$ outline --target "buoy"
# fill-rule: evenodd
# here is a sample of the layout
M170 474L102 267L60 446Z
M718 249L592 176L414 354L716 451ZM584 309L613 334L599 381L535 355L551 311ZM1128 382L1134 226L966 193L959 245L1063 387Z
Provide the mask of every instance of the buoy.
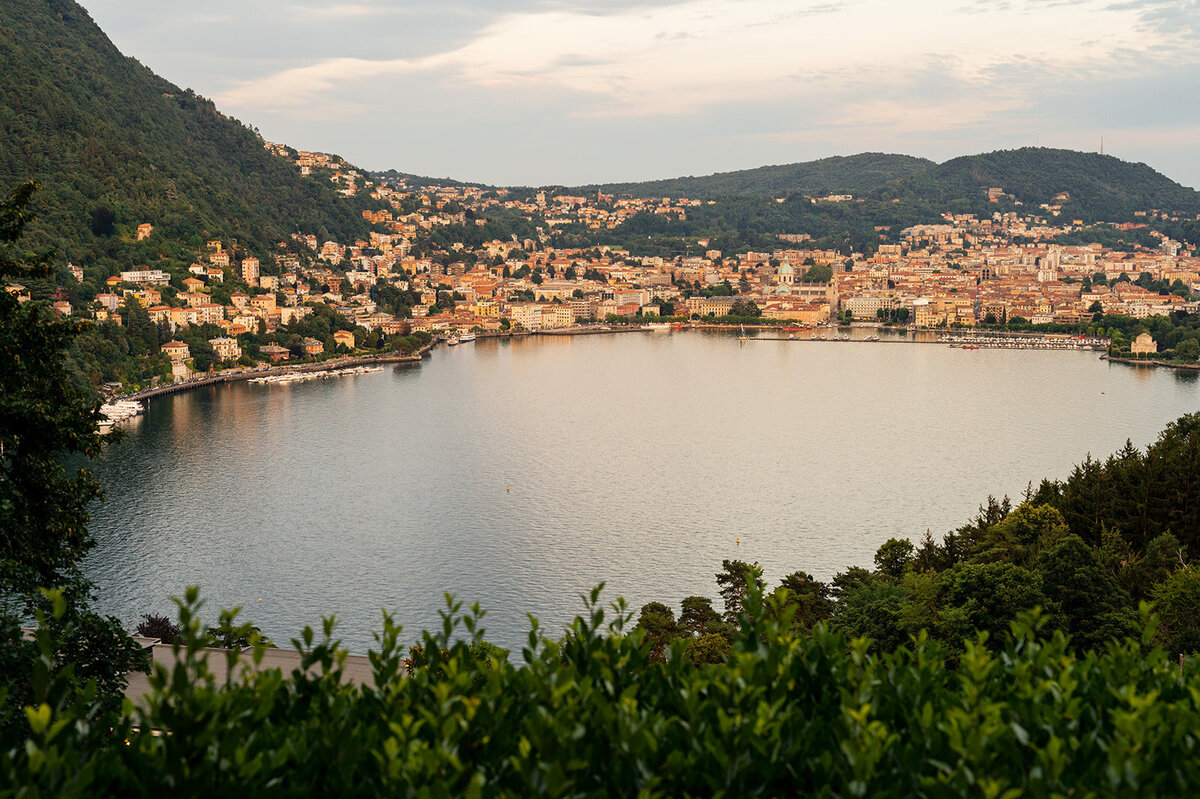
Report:
M740 546L740 537L738 538L736 538L736 544Z
M510 492L511 488L510 486L506 486L506 492Z

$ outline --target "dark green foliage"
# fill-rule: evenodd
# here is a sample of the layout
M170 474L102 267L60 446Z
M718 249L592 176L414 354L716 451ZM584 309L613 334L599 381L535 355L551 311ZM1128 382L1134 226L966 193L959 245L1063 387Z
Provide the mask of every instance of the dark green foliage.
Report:
M1200 569L1193 567L1179 570L1155 587L1152 595L1158 615L1159 625L1157 631L1159 641L1172 655L1200 653Z
M635 629L640 630L645 634L645 644L649 649L649 657L654 662L662 662L666 648L679 631L673 612L669 607L657 602L647 603L642 608Z
M219 113L211 102L164 80L133 59L122 56L81 7L71 0L0 0L0 127L4 132L4 146L0 148L0 186L35 177L46 189L36 202L43 221L29 230L35 242L53 244L64 257L84 265L90 280L157 259L159 252L171 252L185 265L186 248L199 249L208 238L239 241L240 245L265 254L296 231L350 240L368 231L360 210L378 205L365 197L341 198L326 178L302 178L293 164L266 151L260 138L244 125ZM156 227L150 241L133 241L136 226L148 222Z
M779 197L797 194L820 196L849 193L857 195L877 190L892 180L922 171L934 166L933 162L912 156L878 153L862 153L850 156L840 156L799 163L762 167L698 177L685 177L636 183L593 185L571 189L571 193L593 193L598 189L606 193L630 194L641 197L711 197L756 196Z
M817 624L830 618L833 612L834 607L829 586L803 571L797 571L784 577L772 596L777 600L775 604L768 603L768 607L778 607L791 618L793 629L800 631L810 630Z
M99 494L99 487L85 470L68 473L59 460L72 452L91 457L99 452L101 442L95 432L100 403L98 397L75 386L60 364L63 353L80 329L77 323L56 321L50 309L40 302L19 303L11 293L0 290L0 595L15 595L31 602L39 586L56 586L77 575L77 561L92 544L86 530L86 504ZM26 183L0 203L0 280L16 282L50 273L46 254L32 255L21 251L19 241L28 220L27 206L35 186Z
M914 545L906 539L891 538L878 549L874 557L875 564L880 573L893 579L899 579L903 574L905 569L912 560L914 551Z
M895 181L882 190L881 197L989 216L996 210L1009 210L1006 205L988 202L985 190L990 187L1002 188L1027 206L1054 203L1056 195L1067 191L1071 199L1062 202L1064 216L1086 220L1120 221L1132 219L1135 211L1157 208L1193 213L1200 212L1200 193L1174 182L1144 164L1125 162L1111 156L1067 150L1028 147L957 158Z
M739 560L722 560L722 571L715 576L725 607L724 620L734 624L742 612L747 591L755 587L762 589L761 569L757 563L749 564Z
M1061 514L1049 505L1035 505L1023 503L1000 521L988 528L974 544L973 559L983 562L1009 562L1024 566L1032 566L1042 552L1052 547L1067 534L1067 526Z
M1072 643L1080 649L1090 649L1134 635L1137 630L1137 620L1132 599L1118 585L1113 576L1102 569L1093 551L1078 536L1072 535L1062 539L1043 555L1038 566L1050 621L1072 637Z
M800 280L807 282L827 283L831 281L833 274L832 269L829 265L823 264L813 264L806 269Z
M654 664L638 636L624 634L628 618L618 604L614 619L593 602L560 640L546 640L534 626L517 668L503 654L483 649L479 613L451 604L442 630L420 636L421 665L408 672L401 631L387 616L371 661L375 679L360 687L343 684L341 650L326 623L324 637L307 630L296 644L305 651L301 667L288 674L269 669L227 686L213 679L201 649L206 644L193 593L181 607L182 647L178 666L156 668L148 701L113 729L86 722L86 705L64 681L46 683L21 735L5 738L0 755L0 795L16 788L40 796L244 794L270 796L636 796L954 796L1191 796L1200 784L1200 761L1190 755L1200 742L1199 675L1189 670L1183 677L1164 653L1132 640L1101 654L1074 655L1061 635L1045 636L1036 614L1018 618L999 653L971 640L952 663L940 646L923 638L882 656L823 627L797 637L768 611L746 626L720 666L697 666L681 653Z
M679 620L679 626L693 636L699 636L705 634L721 621L720 615L713 609L711 598L696 596L692 596L684 599L681 604L682 608Z
M168 617L155 614L142 614L142 620L135 629L136 634L143 637L159 639L163 644L172 644L180 634L180 626Z
M731 317L741 317L758 318L760 314L760 309L753 301L742 298L738 298L732 304L728 316Z
M1171 532L1183 547L1193 552L1200 551L1200 413L1192 413L1170 423L1156 441L1143 454L1130 445L1102 462L1089 458L1075 468L1065 481L1047 484L1044 499L1062 514L1070 530L1092 546L1101 545L1101 531L1108 530L1118 533L1133 553L1141 553L1157 536Z
M235 624L235 618L240 611L238 607L232 611L222 611L217 624L206 629L206 633L210 646L225 649L239 649L251 646L257 643L266 646L272 646L271 642L262 635L260 628L249 624Z
M938 598L943 611L936 629L947 643L956 645L972 636L976 632L987 632L991 646L1000 646L1008 637L1009 626L1021 612L1045 605L1045 599L1037 584L1036 575L1029 570L1010 563L972 563L956 565L939 576L937 582ZM920 628L911 628L907 632L913 636Z
M901 586L860 569L865 574L852 583L835 578L834 582L837 598L833 624L852 638L864 638L868 640L868 648L875 653L892 651L907 641L907 631L901 623L901 616L908 598L906 591Z
M113 618L101 618L89 612L90 585L83 577L78 564L94 543L87 530L87 504L99 495L99 487L86 469L64 467L64 459L95 456L102 445L96 430L100 404L97 395L81 388L66 369L64 353L80 330L78 323L57 321L45 303L33 301L21 305L10 292L0 290L0 736L24 722L21 710L47 682L63 678L88 695L89 715L110 720L120 707L125 672L137 666L138 651ZM36 186L26 183L0 202L0 282L25 280L49 273L48 255L23 252L21 236L29 219L27 207ZM39 642L23 640L18 626L42 615L46 620ZM45 587L60 589L50 598L39 589ZM76 694L62 700L75 702Z

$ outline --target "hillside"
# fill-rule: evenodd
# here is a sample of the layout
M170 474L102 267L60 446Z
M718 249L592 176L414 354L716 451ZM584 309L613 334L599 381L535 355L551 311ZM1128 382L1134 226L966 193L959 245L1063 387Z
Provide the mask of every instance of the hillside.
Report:
M260 138L243 124L219 113L212 102L161 78L135 60L124 56L74 0L0 0L0 185L4 190L20 180L37 179L42 187L33 205L40 218L30 231L32 243L53 245L65 256L90 268L110 270L153 255L129 244L130 233L142 222L155 225L155 238L194 248L209 238L232 239L260 253L297 230L323 237L350 238L367 230L360 213L367 199L339 197L329 180L302 178L293 164L266 151Z
M987 201L986 187L1000 188L1026 206L1059 203L1054 198L1065 191L1070 198L1062 202L1062 214L1087 220L1118 220L1131 218L1135 211L1158 209L1194 213L1200 212L1200 192L1180 185L1144 164L1127 162L1108 155L1047 148L1023 148L956 158L926 170L893 180L879 191L880 198L922 202L946 210L990 214L998 205ZM1012 202L1004 197L1000 204Z
M863 153L858 155L833 157L807 162L769 166L696 177L692 176L661 180L631 183L594 184L574 188L580 192L601 190L606 193L631 194L638 196L726 197L731 196L785 196L795 194L821 196L836 193L862 194L877 190L890 181L916 174L934 166L934 162L912 156L878 153Z

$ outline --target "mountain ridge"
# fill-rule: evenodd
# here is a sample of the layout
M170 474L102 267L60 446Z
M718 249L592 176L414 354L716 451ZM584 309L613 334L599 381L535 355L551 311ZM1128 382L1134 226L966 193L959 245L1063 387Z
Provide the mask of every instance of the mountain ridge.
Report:
M344 198L329 181L302 177L296 166L266 150L264 141L248 126L219 112L212 101L172 84L133 58L123 55L80 5L71 0L0 0L0 127L6 143L0 150L0 187L32 179L42 184L33 208L40 218L30 229L31 243L55 246L63 256L90 264L103 263L106 271L156 255L128 245L131 231L144 222L154 225L160 236L194 248L208 238L233 239L262 255L296 231L344 239L367 233L361 210L370 203L367 197ZM111 213L111 229L96 221L103 208Z

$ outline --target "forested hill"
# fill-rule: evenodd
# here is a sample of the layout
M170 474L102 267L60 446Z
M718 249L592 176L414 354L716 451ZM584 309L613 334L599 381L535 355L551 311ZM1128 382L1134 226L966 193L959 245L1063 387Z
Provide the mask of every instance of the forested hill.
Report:
M1088 220L1120 221L1133 219L1135 212L1153 209L1200 214L1200 192L1181 185L1144 164L1123 161L1110 155L1045 148L1023 148L955 158L942 164L912 156L869 153L710 175L633 183L591 184L569 190L579 193L599 191L637 196L742 197L822 196L841 193L879 201L899 200L936 216L946 211L990 215L997 210L1015 210L1018 204L1038 213L1040 205L1061 205L1061 215ZM987 189L1001 189L1003 194L991 203Z
M1155 209L1200 214L1200 192L1180 185L1144 164L1127 162L1109 155L1048 148L1022 148L956 158L930 168L892 181L880 191L880 198L918 201L947 210L990 214L998 205L989 201L986 189L1001 188L1008 197L1000 197L1000 204L1009 204L1013 199L1036 209L1040 204L1062 205L1061 215L1088 220L1114 221L1131 218L1134 212ZM1054 199L1065 192L1067 199Z
M140 223L154 224L158 236L190 247L210 238L233 239L260 252L296 231L344 240L367 232L361 213L367 197L341 198L330 180L301 177L293 163L269 153L253 130L219 113L211 101L169 83L135 60L122 55L82 8L72 0L0 0L0 188L6 190L18 181L37 179L42 186L33 206L40 219L30 230L31 243L54 245L64 255L86 266L97 260L114 262L139 256L121 244Z
M863 194L877 190L890 181L916 174L935 166L934 162L910 156L880 153L863 153L858 155L833 157L807 162L768 166L696 177L688 177L632 183L593 184L572 189L581 192L593 192L598 189L606 193L629 194L640 196L730 197L735 196L785 196L795 194L822 196L833 194Z

